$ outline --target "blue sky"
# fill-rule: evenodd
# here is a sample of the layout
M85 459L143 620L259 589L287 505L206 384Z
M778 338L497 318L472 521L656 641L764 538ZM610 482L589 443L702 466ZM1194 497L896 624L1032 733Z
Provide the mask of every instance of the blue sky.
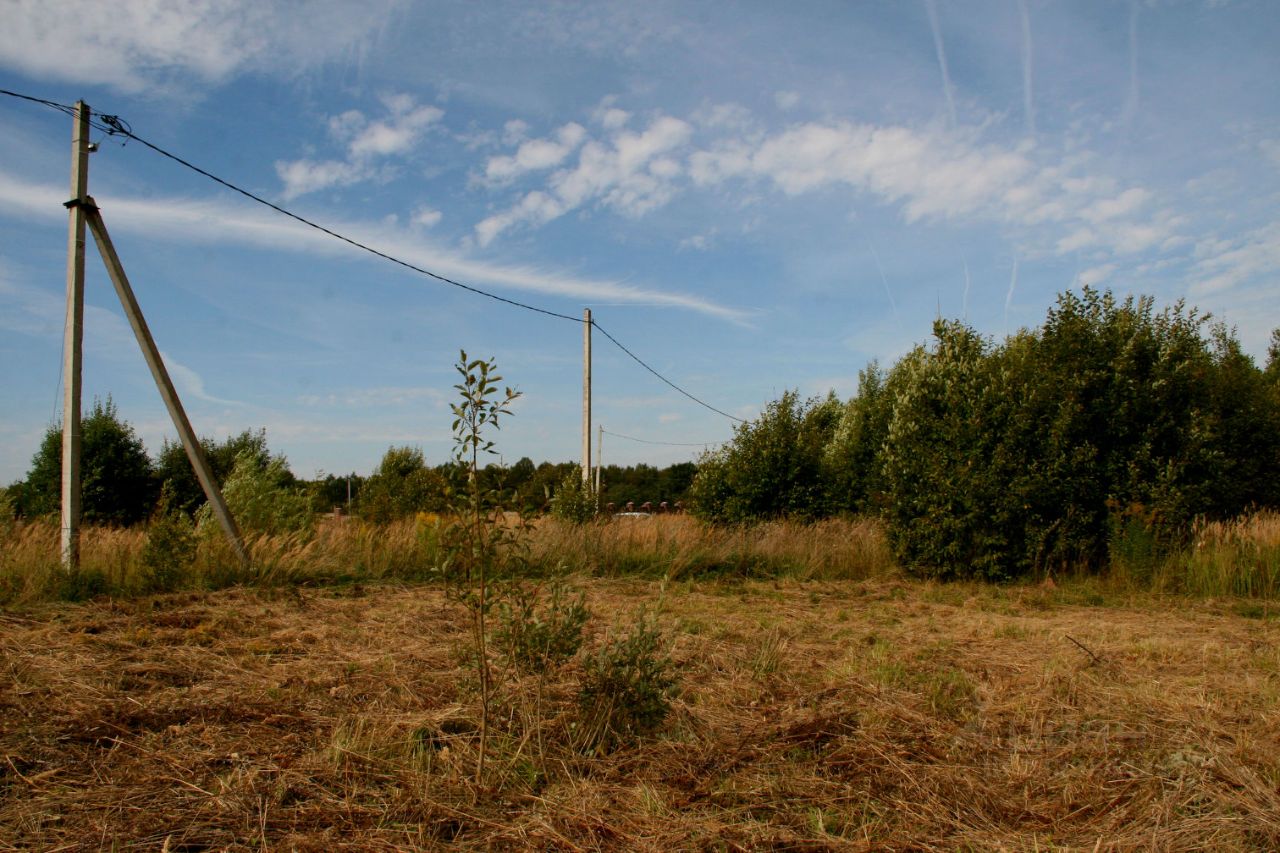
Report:
M674 382L726 412L748 418L787 389L848 396L869 359L889 363L927 336L935 316L961 317L992 338L1040 322L1056 293L1085 283L1197 305L1235 327L1246 349L1260 359L1280 318L1280 96L1280 16L1271 2L1051 2L1039 0L801 3L489 3L335 2L0 0L0 86L121 116L143 137L269 199L406 260L479 288L576 317L589 306L602 326ZM300 476L371 470L390 444L416 444L432 463L448 458L452 365L459 349L496 358L506 378L525 393L498 440L505 459L572 460L580 453L581 325L511 308L410 273L313 233L145 150L107 137L91 159L90 185L198 432L218 437L261 426ZM23 477L43 432L58 416L71 120L49 109L0 97L0 483ZM733 424L670 390L596 334L595 420L613 433L675 444L729 438ZM85 403L109 394L153 451L172 430L96 255L90 254L86 323ZM605 436L605 462L666 464L695 457L700 448L648 445Z

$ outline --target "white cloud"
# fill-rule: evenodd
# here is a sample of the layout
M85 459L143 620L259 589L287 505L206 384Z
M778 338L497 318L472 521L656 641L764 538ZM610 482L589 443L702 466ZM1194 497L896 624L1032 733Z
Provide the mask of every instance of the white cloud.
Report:
M274 168L284 184L283 197L289 200L308 193L330 188L347 186L367 180L378 174L376 160L407 153L418 144L428 128L442 118L444 112L435 106L416 104L412 97L404 94L384 95L381 100L389 114L386 118L372 122L359 110L350 110L329 118L328 129L331 137L345 145L347 159L277 161Z
M558 129L555 140L537 139L523 141L514 155L490 158L485 169L486 179L496 182L509 181L526 172L549 169L560 165L577 147L585 139L586 131L581 125L571 122Z
M431 228L438 224L442 219L443 215L440 211L427 207L421 207L412 214L411 221L413 224L426 228Z
M383 222L333 221L325 223L332 229L419 266L472 285L598 302L609 301L653 305L688 310L739 323L747 320L744 312L692 294L647 288L609 280L585 278L526 266L511 266L479 261L424 241L421 231ZM347 255L356 250L317 231L266 210L243 204L185 198L115 198L97 199L112 228L146 233L150 237L189 243L249 245L269 250ZM31 183L0 170L0 216L15 216L65 225L64 187Z
M0 65L37 79L92 83L130 92L173 88L185 77L218 84L243 71L263 69L295 75L300 69L359 50L367 45L404 0L376 0L371 4L351 4L336 0L265 3L254 0L146 0L106 3L95 0L10 0L5 5L4 26L0 28Z
M1081 271L1077 277L1077 282L1081 284L1096 287L1108 280L1113 274L1117 268L1115 264L1102 264Z
M244 403L213 396L207 392L203 378L197 372L173 358L170 354L162 352L161 357L169 374L181 391L184 398L189 399L193 398L217 404L239 406Z
M485 219L476 226L476 241L484 247L506 230L521 224L542 225L590 202L597 201L628 215L638 216L667 202L675 194L674 179L683 170L675 158L663 157L689 140L691 129L687 122L661 115L643 132L619 131L606 144L592 139L581 145L576 166L555 172L550 178L546 190L528 192L514 205ZM516 162L503 164L498 170L519 175L520 165ZM576 131L571 140L577 145Z
M690 187L709 189L732 183L763 183L791 197L845 187L876 202L897 207L908 224L931 220L979 221L1007 228L1030 257L1087 250L1127 255L1179 245L1182 222L1143 187L1119 185L1115 179L1095 172L1087 153L1057 154L1047 146L1023 142L1011 146L985 141L982 129L862 124L847 121L805 122L765 135L739 106L699 107L691 123L660 114L642 131L620 130L603 138L582 139L574 165L552 171L538 188L522 187L520 197L476 225L476 240L483 247L516 226L540 226L592 203L635 218L653 211ZM486 172L494 182L511 182L536 170L553 169L566 159L564 141L527 139L513 155L490 159ZM696 249L696 240L681 245Z
M422 401L426 401L433 404L441 404L444 400L444 394L437 388L418 386L414 387L382 387L350 389L337 393L301 395L297 402L307 406L340 407L362 409L378 406L402 406Z
M799 93L792 91L779 91L774 94L775 103L781 110L790 110L796 107L800 102L800 97Z
M305 194L333 187L347 186L365 180L369 174L369 169L364 165L335 160L317 161L303 159L294 161L280 161L275 164L278 177L282 180L285 186L283 193L284 199L292 199Z
M1230 241L1216 240L1197 246L1197 252L1201 257L1194 269L1199 278L1191 287L1192 294L1199 296L1230 290L1264 277L1273 279L1280 274L1280 222L1275 222Z

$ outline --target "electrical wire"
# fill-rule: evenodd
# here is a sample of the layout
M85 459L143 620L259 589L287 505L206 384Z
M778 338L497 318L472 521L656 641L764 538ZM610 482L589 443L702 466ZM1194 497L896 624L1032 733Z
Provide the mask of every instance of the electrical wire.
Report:
M736 417L709 404L672 382L637 356L627 348L597 322L593 318L592 323L603 335L622 351L642 367L673 389L699 405L738 423L745 423L744 419Z
M726 441L706 442L697 443L679 442L671 442L642 439L609 431L602 428L601 432L605 435L645 444L662 446L683 447L708 447L727 443Z
M154 152L226 188L291 219L370 254L430 278L499 302L544 315L577 323L585 322L581 318L539 307L505 297L454 280L388 254L304 217L234 184L135 134L129 124L115 115L100 114L99 120L90 119L91 126L112 136L119 135L135 141ZM667 378L640 358L592 318L591 324L619 349L643 368L674 390L701 406L740 424L745 421L721 410L695 396ZM69 115L75 115L76 107L0 88L0 94L47 106Z

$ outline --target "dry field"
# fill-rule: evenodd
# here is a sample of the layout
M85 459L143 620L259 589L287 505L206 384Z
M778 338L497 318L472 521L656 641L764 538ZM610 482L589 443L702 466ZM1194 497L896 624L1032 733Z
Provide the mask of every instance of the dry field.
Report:
M664 730L600 757L572 749L574 663L541 688L511 684L501 698L504 737L494 736L486 785L472 785L475 699L460 653L466 634L462 612L432 586L369 585L315 590L234 589L80 605L44 604L0 617L0 850L404 850L440 847L559 850L1182 849L1269 850L1280 848L1280 623L1265 604L1157 598L1146 593L1104 600L1075 586L1002 588L893 581L672 582L579 578L593 612L591 645L631 624L642 606L664 627L681 685Z

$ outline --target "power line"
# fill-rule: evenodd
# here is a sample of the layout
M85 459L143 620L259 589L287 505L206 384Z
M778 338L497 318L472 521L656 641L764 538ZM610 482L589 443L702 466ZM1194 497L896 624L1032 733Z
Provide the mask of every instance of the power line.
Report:
M726 443L726 441L706 442L697 443L656 441L634 437L612 432L602 428L601 432L606 435L645 444L653 445L679 447L707 447Z
M90 125L110 135L119 135L135 141L156 153L205 177L226 188L291 219L375 256L430 278L499 302L541 314L578 323L584 322L580 318L521 302L454 280L388 254L304 217L234 184L135 134L129 124L115 115L100 114L100 123L91 120ZM632 352L593 319L590 323L625 354L664 383L689 399L713 412L740 423L744 421L707 403L668 379ZM1 94L47 106L73 116L76 110L73 106L0 88Z
M739 423L745 423L744 419L729 414L709 404L672 382L633 353L614 337L597 322L593 320L593 325L608 339L623 352L645 369L673 389L698 404L722 416Z

